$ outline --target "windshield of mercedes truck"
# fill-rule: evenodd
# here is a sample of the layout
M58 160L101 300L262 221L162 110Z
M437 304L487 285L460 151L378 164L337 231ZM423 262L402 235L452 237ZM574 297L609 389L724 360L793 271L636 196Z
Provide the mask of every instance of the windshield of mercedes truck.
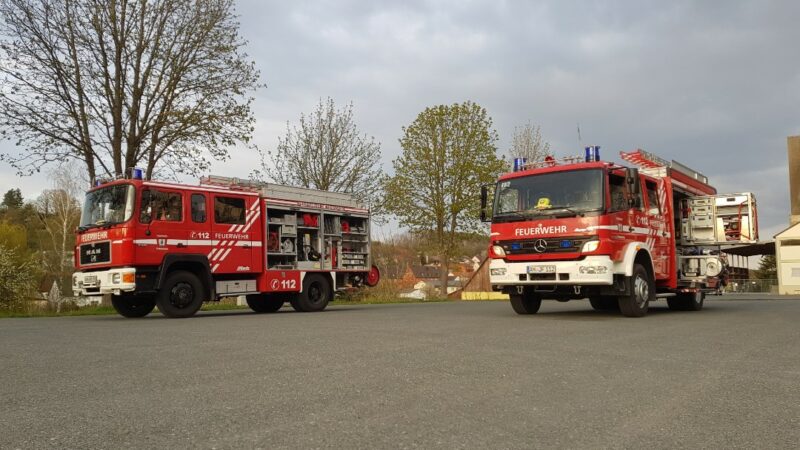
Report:
M80 222L80 228L85 229L97 226L126 222L133 216L135 187L131 185L124 184L105 187L89 192L86 195Z
M504 180L497 183L494 205L493 221L504 221L524 220L536 217L566 217L582 215L589 211L602 211L604 200L604 171L599 169L547 173Z

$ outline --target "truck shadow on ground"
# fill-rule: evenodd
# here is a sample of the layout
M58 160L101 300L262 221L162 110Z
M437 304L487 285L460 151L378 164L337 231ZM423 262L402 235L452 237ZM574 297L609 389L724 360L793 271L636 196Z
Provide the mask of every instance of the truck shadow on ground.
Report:
M567 310L557 310L559 303L555 302L549 306L544 302L542 308L537 314L530 316L546 320L560 320L593 321L627 320L636 319L623 316L618 310L602 311L595 311L587 302L586 307L578 310L573 309ZM723 309L705 306L702 311L672 311L665 305L650 306L647 315L641 319L654 316L687 315L693 315L710 313L713 314L724 312Z

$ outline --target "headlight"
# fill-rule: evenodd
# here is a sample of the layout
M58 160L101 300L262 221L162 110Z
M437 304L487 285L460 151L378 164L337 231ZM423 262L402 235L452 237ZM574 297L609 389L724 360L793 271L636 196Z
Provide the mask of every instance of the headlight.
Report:
M497 245L493 245L495 246L492 246L492 250L493 254L499 257L505 257L506 255L505 251L502 246Z
M121 277L119 273L113 273L112 276L112 283L115 284L119 284L121 279Z
M583 266L579 266L579 274L603 274L607 273L608 269L607 267L602 265L594 266L590 265L586 266L581 265Z
M493 268L491 269L490 270L490 275L493 276L504 276L506 273L506 268Z
M592 252L597 250L598 247L600 242L596 240L592 240L587 242L583 244L581 251L581 252L586 253Z

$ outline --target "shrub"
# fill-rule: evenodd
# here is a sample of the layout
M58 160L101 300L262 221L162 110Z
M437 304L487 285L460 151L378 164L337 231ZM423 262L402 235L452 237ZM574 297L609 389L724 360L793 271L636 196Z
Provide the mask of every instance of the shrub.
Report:
M35 286L37 278L37 271L36 266L30 258L27 258L16 249L0 244L0 309L9 310L14 310L22 308L35 291Z

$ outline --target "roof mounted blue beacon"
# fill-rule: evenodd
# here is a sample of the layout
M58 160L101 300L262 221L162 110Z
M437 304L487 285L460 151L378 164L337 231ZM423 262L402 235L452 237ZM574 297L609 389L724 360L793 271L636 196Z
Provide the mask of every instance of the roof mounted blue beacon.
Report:
M142 180L143 178L143 169L139 168L133 168L132 171L132 179L137 180Z

